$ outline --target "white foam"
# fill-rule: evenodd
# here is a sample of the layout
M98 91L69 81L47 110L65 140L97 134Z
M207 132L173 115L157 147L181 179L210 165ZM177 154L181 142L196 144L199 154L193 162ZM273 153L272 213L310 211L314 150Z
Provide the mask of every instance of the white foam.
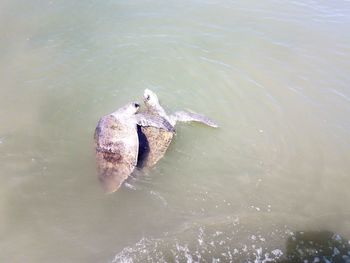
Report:
M283 255L283 252L279 249L274 249L276 250L272 250L271 252L274 256L279 257Z
M150 194L156 197L161 201L164 206L168 206L168 204L165 198L158 192L152 190L151 189Z

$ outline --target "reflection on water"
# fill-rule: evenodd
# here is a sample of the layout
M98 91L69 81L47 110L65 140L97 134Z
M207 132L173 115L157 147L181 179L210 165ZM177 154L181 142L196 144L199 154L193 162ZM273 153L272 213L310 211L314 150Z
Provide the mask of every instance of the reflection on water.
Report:
M349 241L350 161L350 74L350 3L346 1L256 1L192 0L166 1L95 1L38 1L5 0L0 2L0 191L0 260L6 262L104 262L121 259L159 258L190 261L190 257L233 259L245 261L258 259L295 260L289 249L300 248L290 237L304 239L298 232L313 233L318 247L333 246L334 262L345 255L347 247L338 246L338 235ZM97 180L93 144L93 132L100 117L142 96L145 87L154 90L170 112L182 109L189 109L209 116L220 124L220 129L212 129L195 124L178 125L177 133L163 159L151 170L134 174L118 192L112 195L104 195ZM313 256L315 250L307 246L300 251L306 258ZM316 234L326 230L335 234ZM306 234L304 243L312 239Z

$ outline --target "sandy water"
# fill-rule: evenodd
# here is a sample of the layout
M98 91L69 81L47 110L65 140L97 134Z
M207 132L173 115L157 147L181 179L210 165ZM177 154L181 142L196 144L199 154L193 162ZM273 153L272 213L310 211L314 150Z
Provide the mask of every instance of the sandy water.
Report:
M22 1L16 0L0 2L0 239L0 260L6 262L229 262L244 262L269 258L282 259L288 256L287 245L301 231L316 234L330 231L333 240L350 239L350 163L350 26L350 3L346 1L214 1ZM221 124L218 130L195 124L178 125L176 137L166 155L153 170L134 175L116 194L104 195L95 175L93 132L99 117L114 110L132 100L140 99L145 88L155 91L169 111L189 109L205 114Z

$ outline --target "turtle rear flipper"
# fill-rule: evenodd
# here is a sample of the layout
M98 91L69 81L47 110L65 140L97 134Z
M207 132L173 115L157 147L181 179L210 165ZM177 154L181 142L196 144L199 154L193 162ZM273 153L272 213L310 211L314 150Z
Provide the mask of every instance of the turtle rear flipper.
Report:
M170 116L171 120L171 122L175 122L176 123L177 121L184 122L189 122L193 121L202 123L212 127L217 128L218 126L219 125L207 117L201 114L196 113L192 112L184 111L178 111L176 112Z

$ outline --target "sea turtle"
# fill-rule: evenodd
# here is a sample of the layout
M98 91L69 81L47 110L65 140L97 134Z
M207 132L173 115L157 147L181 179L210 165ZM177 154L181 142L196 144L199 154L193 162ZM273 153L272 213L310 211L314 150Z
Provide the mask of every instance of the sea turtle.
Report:
M117 190L123 182L131 173L134 169L137 161L139 146L139 141L137 131L137 125L142 127L147 126L157 127L157 129L173 132L174 130L173 126L169 124L167 120L162 117L148 114L146 113L137 113L140 105L135 102L128 104L125 106L112 113L102 117L99 121L95 130L94 138L95 142L98 177L105 191L109 193Z
M139 156L139 161L138 166L142 168L147 167L151 167L155 165L164 155L172 140L175 133L176 132L164 130L154 127L140 127L139 132L140 143ZM143 98L146 108L145 112L153 116L160 116L164 118L175 128L175 126L178 121L183 122L188 122L193 121L202 123L212 127L218 127L218 125L214 122L205 116L197 113L185 111L178 111L170 115L168 115L164 109L160 104L159 100L156 94L147 88L144 92Z

